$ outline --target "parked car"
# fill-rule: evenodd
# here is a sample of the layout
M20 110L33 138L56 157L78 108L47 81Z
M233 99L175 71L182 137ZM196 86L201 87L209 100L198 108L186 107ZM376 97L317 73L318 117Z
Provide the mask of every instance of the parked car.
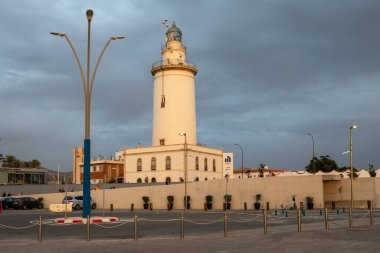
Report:
M15 200L15 198L11 197L4 197L6 198L1 198L0 201L2 205L2 208L6 210L12 208L13 208L13 203Z
M22 197L20 198L16 198L13 203L13 209L29 209L36 208L40 209L44 207L43 206L41 202L34 198L28 197Z
M63 199L62 204L67 204L71 203L73 209L78 210L83 209L83 196L68 196ZM90 198L90 203L91 209L96 209L96 203Z

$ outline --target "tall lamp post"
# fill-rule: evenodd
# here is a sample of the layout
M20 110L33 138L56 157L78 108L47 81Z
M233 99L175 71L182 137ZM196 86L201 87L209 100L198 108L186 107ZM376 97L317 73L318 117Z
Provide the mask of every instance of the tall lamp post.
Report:
M243 162L243 150L242 146L238 144L233 144L240 147L241 151L241 168L242 172L241 170L242 176L241 174L243 180L244 171Z
M84 91L85 113L85 127L84 150L84 162L83 185L83 208L82 217L84 218L90 215L90 160L91 154L90 150L91 146L90 137L90 118L91 98L92 90L96 73L101 59L103 55L111 40L123 39L125 37L119 36L113 36L108 39L99 56L95 67L93 71L91 81L90 78L90 43L91 21L93 17L94 12L90 9L86 11L88 23L88 29L87 52L87 61L86 77L85 79L82 66L75 49L72 44L68 36L64 33L55 32L51 32L51 34L56 36L65 37L73 52L79 67L80 72Z
M308 133L309 137L310 135L312 139L313 150L312 148L313 152L312 163L312 170L314 174L315 172L314 162L315 152L315 147L313 135L310 133Z
M354 175L353 170L353 161L352 138L352 130L358 128L358 126L357 125L354 125L350 126L350 172L351 194L351 202L350 206L352 211L354 206L353 191L353 179Z
M185 208L185 212L187 209L187 190L188 173L187 158L188 149L187 144L187 137L186 133L182 132L184 133L179 133L180 136L184 136L185 140L184 145L184 172L185 190L185 202L184 200Z

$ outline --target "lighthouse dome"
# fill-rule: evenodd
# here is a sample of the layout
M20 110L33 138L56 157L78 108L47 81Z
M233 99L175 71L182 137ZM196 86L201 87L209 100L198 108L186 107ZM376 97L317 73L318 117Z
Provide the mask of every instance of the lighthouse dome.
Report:
M167 30L166 35L167 42L172 41L177 41L182 42L182 33L180 29L176 26L175 22L173 22L172 26Z

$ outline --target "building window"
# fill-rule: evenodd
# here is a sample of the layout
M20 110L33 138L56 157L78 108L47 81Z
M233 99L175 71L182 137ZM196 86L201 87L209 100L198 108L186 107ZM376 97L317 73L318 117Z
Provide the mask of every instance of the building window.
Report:
M154 156L151 160L151 170L154 171L156 170L156 159Z
M165 144L165 139L161 139L159 140L160 146L164 146Z
M205 157L204 162L204 171L208 171L207 157L206 159Z
M216 172L216 161L217 160L213 159L213 172Z
M138 158L137 163L137 171L142 171L142 159L140 158Z
M156 183L156 178L154 176L151 180L152 183Z
M205 181L207 181L208 180L206 176Z
M195 160L195 170L199 170L199 157L196 157Z
M142 183L142 179L140 178L138 178L137 181L137 183Z
M171 158L172 157L168 156L166 158L166 170L171 170Z
M171 178L169 177L167 177L165 181L166 185L172 184L171 183Z
M199 181L199 177L197 177L196 176L195 181Z

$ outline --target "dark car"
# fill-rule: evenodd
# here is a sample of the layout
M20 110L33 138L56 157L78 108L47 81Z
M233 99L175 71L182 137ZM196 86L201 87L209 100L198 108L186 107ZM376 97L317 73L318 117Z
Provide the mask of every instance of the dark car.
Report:
M13 209L29 209L36 208L41 209L43 206L41 202L33 198L29 197L23 197L21 198L17 198L13 203Z
M2 198L0 201L2 205L2 208L6 210L12 208L13 208L13 202L14 202L16 198L10 197L4 197L6 198Z

